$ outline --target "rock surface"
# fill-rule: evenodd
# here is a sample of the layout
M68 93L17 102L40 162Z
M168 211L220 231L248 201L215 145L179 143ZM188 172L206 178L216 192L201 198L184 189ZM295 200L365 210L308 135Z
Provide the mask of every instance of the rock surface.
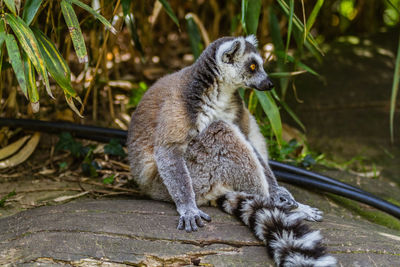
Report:
M102 200L82 200L57 206L46 206L26 211L0 219L0 265L41 266L181 266L272 266L272 262L268 257L263 244L254 238L252 233L243 225L230 216L212 207L204 207L205 212L211 215L213 220L197 232L190 234L176 230L177 214L172 204L140 199L104 199ZM313 223L312 228L321 229L330 253L337 257L341 266L400 266L400 237L399 233L377 225L346 216L341 216L335 212L327 215L323 223Z

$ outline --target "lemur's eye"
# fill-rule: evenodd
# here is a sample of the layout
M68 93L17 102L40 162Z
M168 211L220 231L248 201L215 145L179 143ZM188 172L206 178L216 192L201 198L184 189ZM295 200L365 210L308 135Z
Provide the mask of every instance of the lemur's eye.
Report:
M256 65L254 63L250 65L251 72L252 70L253 72L256 68Z

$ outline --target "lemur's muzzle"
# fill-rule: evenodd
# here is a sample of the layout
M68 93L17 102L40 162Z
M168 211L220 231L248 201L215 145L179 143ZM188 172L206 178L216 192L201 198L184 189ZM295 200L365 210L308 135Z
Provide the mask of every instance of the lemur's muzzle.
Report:
M273 89L274 85L272 81L271 81L269 77L267 77L264 79L258 84L254 86L255 89L261 91L265 91Z

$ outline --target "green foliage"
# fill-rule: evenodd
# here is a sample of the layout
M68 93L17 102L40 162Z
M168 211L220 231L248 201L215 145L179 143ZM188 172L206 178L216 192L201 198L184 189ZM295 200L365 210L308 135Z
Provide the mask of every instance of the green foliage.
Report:
M129 99L128 107L130 108L132 107L136 107L140 101L143 95L147 90L148 88L147 84L143 81L141 81L131 89L131 93Z
M13 196L17 195L16 194L15 190L9 193L5 196L0 199L0 208L4 207L6 200Z
M104 150L105 154L117 156L122 157L126 157L126 154L123 148L118 139L111 139L109 143L108 144L104 146Z
M170 17L178 27L179 29L180 27L179 21L171 7L168 1L164 0L159 0L163 6L164 8L164 9Z
M82 145L82 143L75 140L70 133L66 132L64 132L59 135L59 140L55 147L56 152L57 151L62 150L71 152L72 155L76 158L81 158L87 155L90 150L91 149L87 147Z
M194 21L192 16L190 15L189 15L185 17L187 22L187 28L189 36L189 39L194 58L197 59L200 55L203 49L204 49L201 39L200 33L197 26Z
M36 29L31 26L37 16L47 8L52 5L48 5L48 1L36 0L28 0L24 1L21 14L20 15L14 0L0 2L0 6L2 14L0 22L0 48L1 52L0 63L0 67L2 62L3 50L2 42L5 41L9 59L23 94L31 101L34 113L38 111L39 95L36 83L35 72L39 74L49 96L53 97L50 87L48 72L64 91L68 103L75 112L79 113L76 108L72 100L73 97L80 103L80 99L71 85L70 74L68 66L53 42L42 32L37 27ZM81 62L87 61L87 52L79 21L72 5L73 4L86 10L113 32L116 32L112 25L102 16L87 5L77 0L62 0L60 3L60 8L71 34L72 39L78 58ZM54 6L59 3L54 2Z
M117 175L113 174L107 177L102 180L103 184L110 185L108 184L113 184L115 179L115 176Z

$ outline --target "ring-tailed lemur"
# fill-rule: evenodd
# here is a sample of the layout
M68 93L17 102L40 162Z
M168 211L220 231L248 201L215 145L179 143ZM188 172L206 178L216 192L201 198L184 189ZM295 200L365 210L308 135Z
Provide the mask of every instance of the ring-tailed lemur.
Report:
M255 232L256 236L267 243L270 254L279 266L334 266L336 261L333 257L325 255L319 232L309 230L302 220L320 221L323 213L314 208L298 203L286 189L279 186L269 166L266 145L254 118L245 107L237 90L240 86L264 90L272 89L273 85L263 68L263 61L256 48L258 42L254 36L245 37L226 37L218 39L208 46L194 64L158 80L144 95L132 117L128 138L129 160L133 177L143 191L153 199L173 201L180 216L178 228L191 232L204 225L202 220L210 221L210 216L200 210L197 206L216 200L224 211L236 215Z

